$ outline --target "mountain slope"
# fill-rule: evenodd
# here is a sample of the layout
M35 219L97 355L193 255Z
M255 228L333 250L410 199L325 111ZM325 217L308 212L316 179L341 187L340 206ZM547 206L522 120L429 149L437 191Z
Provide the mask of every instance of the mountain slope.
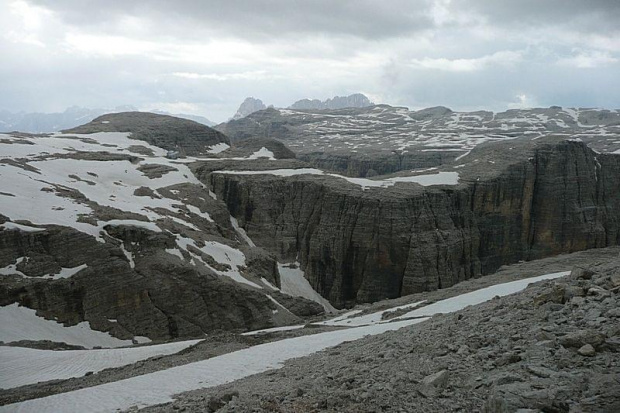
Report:
M108 114L98 117L91 122L71 129L65 130L64 133L70 133L85 134L97 132L124 132L131 133L131 138L145 141L160 148L179 151L181 155L202 155L210 153L214 146L220 143L228 144L229 140L225 135L209 127L190 120L182 119L171 116L140 112L123 112L125 113Z
M19 311L36 310L28 319L37 324L40 317L69 327L84 323L86 329L105 332L120 339L140 341L142 336L152 340L198 336L216 329L246 329L276 326L299 321L297 314L306 316L323 312L321 305L281 293L277 261L272 255L255 246L231 218L226 207L196 179L186 164L197 158L187 158L177 161L166 158L167 150L144 141L167 146L170 141L185 152L201 153L222 145L226 137L194 122L153 114L129 113L108 115L75 130L83 132L40 136L28 135L0 135L1 154L0 161L0 306L0 316L17 304ZM22 340L42 340L29 334L28 326L24 324ZM20 341L19 335L0 335L0 341ZM63 335L50 335L47 340L64 342Z

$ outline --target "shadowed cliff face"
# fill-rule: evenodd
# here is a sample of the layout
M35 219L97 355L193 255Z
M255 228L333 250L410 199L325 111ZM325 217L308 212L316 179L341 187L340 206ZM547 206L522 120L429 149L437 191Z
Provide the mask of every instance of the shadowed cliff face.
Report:
M595 153L582 143L565 141L560 143L537 145L520 159L495 168L495 173L483 173L479 177L463 169L459 186L423 187L415 185L397 185L391 188L362 190L341 180L320 176L303 175L286 178L269 175L236 175L211 173L205 165L198 174L227 205L255 242L286 259L298 259L312 285L336 306L344 306L449 286L466 279L491 273L505 264L563 253L618 244L620 212L620 156Z

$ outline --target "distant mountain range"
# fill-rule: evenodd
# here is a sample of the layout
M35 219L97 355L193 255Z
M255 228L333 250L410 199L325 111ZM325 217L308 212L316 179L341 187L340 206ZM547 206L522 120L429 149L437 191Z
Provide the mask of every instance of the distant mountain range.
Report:
M304 99L297 101L288 107L291 109L332 109L355 108L360 108L374 105L366 96L360 93L347 96L339 96L323 101L316 99Z
M354 108L361 108L375 105L363 94L358 93L347 96L338 96L322 101L315 99L306 99L298 100L288 107L289 109L304 110L316 110ZM259 98L247 97L242 103L232 119L237 120L245 117L253 113L268 108Z
M32 113L22 112L14 113L7 111L0 111L0 132L5 132L18 131L32 133L37 133L54 132L75 127L89 122L98 117L104 114L131 111L138 111L135 107L127 105L125 106L119 106L113 109L94 109L75 106L70 107L63 112L53 113ZM194 121L209 126L213 126L216 124L205 117L185 114L174 114L174 116ZM170 113L159 110L153 110L152 113L165 114L170 115Z

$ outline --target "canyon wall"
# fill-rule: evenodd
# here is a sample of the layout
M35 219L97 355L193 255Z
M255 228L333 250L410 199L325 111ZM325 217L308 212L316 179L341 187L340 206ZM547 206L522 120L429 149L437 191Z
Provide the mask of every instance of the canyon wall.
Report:
M339 307L450 286L462 280L491 273L505 264L591 248L620 244L620 156L595 153L581 142L564 141L552 143L537 143L513 156L502 146L483 148L480 153L493 152L498 165L469 170L463 167L459 186L422 187L410 184L398 184L394 187L362 189L341 179L314 175L283 177L272 175L241 175L213 173L208 164L198 167L197 174L225 203L255 243L287 260L298 260L314 288Z

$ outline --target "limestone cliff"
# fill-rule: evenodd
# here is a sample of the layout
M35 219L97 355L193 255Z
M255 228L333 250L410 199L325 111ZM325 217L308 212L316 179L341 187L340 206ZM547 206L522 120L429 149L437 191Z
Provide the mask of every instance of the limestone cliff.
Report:
M504 264L620 243L620 156L596 153L580 142L549 139L497 145L483 145L467 157L468 164L459 165L460 183L454 186L423 187L413 184L399 184L389 188L372 188L364 190L343 180L327 176L301 175L290 177L212 173L207 164L198 167L198 175L227 205L233 215L257 244L286 259L298 259L313 287L339 307L453 285L462 280L491 273Z

